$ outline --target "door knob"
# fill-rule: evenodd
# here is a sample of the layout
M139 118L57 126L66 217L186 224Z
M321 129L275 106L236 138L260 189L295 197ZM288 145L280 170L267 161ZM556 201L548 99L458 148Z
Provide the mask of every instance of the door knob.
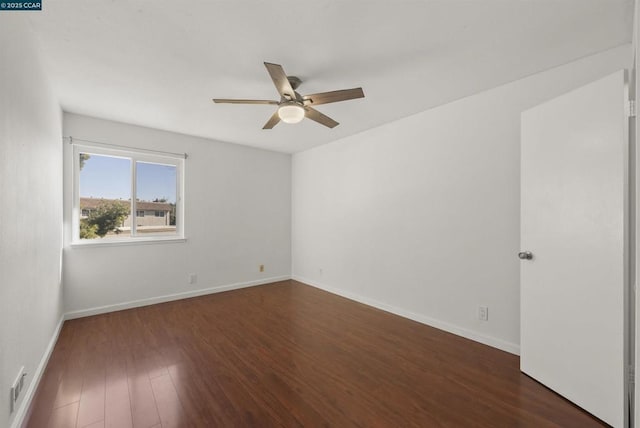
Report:
M533 258L533 254L529 251L525 251L523 252L519 252L518 255L519 259L524 260L530 260Z

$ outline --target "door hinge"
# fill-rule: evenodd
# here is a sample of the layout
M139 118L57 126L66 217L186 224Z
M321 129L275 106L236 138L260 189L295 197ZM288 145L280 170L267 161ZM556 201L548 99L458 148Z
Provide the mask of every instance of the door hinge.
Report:
M635 368L633 365L629 365L628 368L628 381L630 385L636 384L635 383Z
M628 105L628 113L629 117L636 117L636 101L634 100L629 100Z

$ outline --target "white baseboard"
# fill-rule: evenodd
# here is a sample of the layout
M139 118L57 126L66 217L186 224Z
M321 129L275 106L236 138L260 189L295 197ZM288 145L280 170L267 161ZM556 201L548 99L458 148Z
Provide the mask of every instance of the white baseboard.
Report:
M390 305L347 291L331 287L303 277L292 275L292 279L323 290L372 307L406 318L419 322L474 341L499 349L517 355L521 354L519 345L489 336L433 318Z
M17 410L11 428L18 428L22 426L25 417L33 399L36 391L48 362L56 343L63 325L65 318L63 314L60 318L53 334L38 365L35 370L33 377L25 394L22 401Z
M218 286L179 293L125 302L86 309L69 312L65 313L65 319L69 320L79 318L106 313L161 303L227 291L271 283L291 279L290 275L273 277L250 281Z

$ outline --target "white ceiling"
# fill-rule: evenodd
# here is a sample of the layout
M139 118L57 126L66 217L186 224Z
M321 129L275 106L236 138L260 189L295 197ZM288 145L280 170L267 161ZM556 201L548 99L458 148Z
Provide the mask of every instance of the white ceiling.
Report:
M64 110L78 113L283 152L297 152L353 134L620 44L630 43L632 27L632 0L424 0L420 1L252 0L207 1L131 0L66 0L44 2L44 12L29 14L39 36L51 78ZM362 86L367 98L316 107L342 124L331 130L308 120L296 125L279 124L272 130L261 130L275 106L255 105L223 105L211 103L211 97L279 99L263 64L265 60L283 65L287 73L304 79L298 91L303 94Z

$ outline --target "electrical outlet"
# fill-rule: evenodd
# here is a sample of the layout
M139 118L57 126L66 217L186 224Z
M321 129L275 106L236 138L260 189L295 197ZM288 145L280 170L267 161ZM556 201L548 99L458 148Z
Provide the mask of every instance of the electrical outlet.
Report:
M22 367L17 377L13 383L11 387L10 396L10 411L11 413L15 410L17 401L21 393L24 386L24 380L27 374L25 371L24 367Z
M262 265L259 265L259 272L264 272L265 268L264 264L260 264Z
M478 319L482 321L488 321L488 307L484 306L479 306L478 309Z
M192 273L188 275L188 280L189 284L196 284L197 282L197 275L193 273Z

